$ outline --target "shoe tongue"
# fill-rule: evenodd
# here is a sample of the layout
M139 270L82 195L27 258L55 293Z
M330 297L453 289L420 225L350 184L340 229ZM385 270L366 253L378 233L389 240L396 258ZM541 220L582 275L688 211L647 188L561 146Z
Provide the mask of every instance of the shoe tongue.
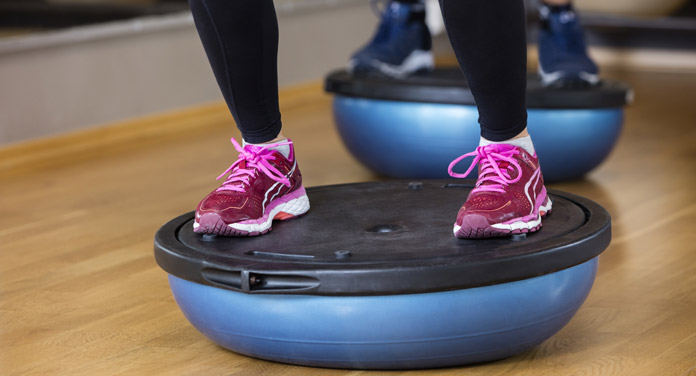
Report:
M291 145L285 144L277 145L279 144L263 145L245 144L244 149L248 151L252 152L256 154L270 154L277 153L286 159L290 160L291 149Z
M264 153L262 152L267 149L261 146L250 144L246 144L248 145L245 145L244 149L251 152L255 154L257 154ZM264 151L266 152L268 152L268 151Z
M491 144L486 146L486 151L491 152L498 153L502 153L513 150L517 147L509 144ZM512 165L508 161L497 159L497 166L501 172L508 172L513 179L516 170L508 171L508 167ZM499 185L494 181L489 180L482 183L481 186L492 185ZM481 175L482 167L479 163L478 171L480 177ZM490 175L492 174L497 175L493 170L487 174Z
M500 184L492 180L486 180L479 184L481 186L494 185L498 185ZM505 172L506 171L509 164L506 163L504 166L502 163L498 166L501 172ZM487 177L497 176L496 172L492 170L490 170L484 175ZM482 170L481 166L479 166L478 171L478 176L481 177L482 175Z
M490 144L486 146L487 150L498 153L501 153L513 150L517 147L516 146L509 144L503 143L499 143L501 144L495 143L497 144Z
M271 148L249 144L247 145L246 145L244 149L248 152L250 152L257 155L267 155L275 153L273 152L281 153L273 148ZM246 160L242 162L244 162L244 166L246 166L247 162Z
M501 171L505 171L510 165L510 163L506 161L502 161L498 163L498 166Z

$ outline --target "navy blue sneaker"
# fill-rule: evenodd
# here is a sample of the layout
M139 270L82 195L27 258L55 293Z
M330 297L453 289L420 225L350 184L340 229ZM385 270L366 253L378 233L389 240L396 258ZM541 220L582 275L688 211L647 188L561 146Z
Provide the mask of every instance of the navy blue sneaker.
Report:
M594 85L599 82L598 69L596 65L588 56L582 28L577 15L571 6L559 7L550 7L546 5L541 5L540 10L541 27L539 33L539 73L543 84L547 86L577 86Z
M386 76L394 78L402 78L417 72L433 70L434 66L431 35L425 22L425 7L423 3L408 4L395 1L390 1L383 11L376 34L368 44L353 54L347 67L349 72L356 75L373 76Z

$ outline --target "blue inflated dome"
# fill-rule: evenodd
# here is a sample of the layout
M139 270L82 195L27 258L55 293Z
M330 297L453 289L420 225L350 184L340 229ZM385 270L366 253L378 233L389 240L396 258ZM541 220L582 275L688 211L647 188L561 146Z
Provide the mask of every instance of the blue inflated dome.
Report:
M332 73L326 80L326 89L334 94L333 109L336 126L346 146L358 160L379 174L399 178L448 178L447 167L453 159L477 148L480 136L477 109L465 80L458 70L441 69L426 75L399 80L372 78L356 78L343 72ZM618 140L623 123L623 108L630 100L631 92L627 85L607 80L595 87L563 89L542 87L534 75L528 79L528 128L539 156L543 174L547 182L580 178L599 165L609 154Z

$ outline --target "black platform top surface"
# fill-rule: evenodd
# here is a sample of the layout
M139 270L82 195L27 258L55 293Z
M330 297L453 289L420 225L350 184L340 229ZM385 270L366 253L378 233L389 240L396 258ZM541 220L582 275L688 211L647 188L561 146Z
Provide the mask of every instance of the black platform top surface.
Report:
M271 233L256 237L219 237L192 233L193 213L187 213L167 223L155 235L155 254L158 264L170 274L195 282L243 292L324 295L385 295L442 291L512 282L559 271L597 257L610 243L610 216L601 206L585 198L557 191L549 191L553 202L552 212L545 218L541 230L527 235L489 239L456 239L452 232L454 220L472 185L450 180L435 180L418 182L396 181L314 187L307 190L311 205L310 211L302 217L286 221L275 221Z
M413 75L404 79L395 79L384 77L356 77L343 70L333 71L325 78L325 91L344 96L399 101L453 104L475 105L474 99L464 76L459 68L438 68L431 72ZM590 87L558 88L544 87L536 74L529 74L527 82L527 107L532 108L567 109L596 108L621 108L632 101L633 92L627 84L611 80L602 80L598 85Z

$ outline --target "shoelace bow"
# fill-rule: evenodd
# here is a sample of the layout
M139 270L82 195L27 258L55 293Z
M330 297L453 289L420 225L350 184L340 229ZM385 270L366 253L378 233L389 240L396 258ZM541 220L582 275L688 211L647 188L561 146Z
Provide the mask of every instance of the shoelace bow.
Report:
M505 193L505 187L520 180L522 175L522 170L520 164L512 157L520 152L516 148L506 149L502 149L493 143L492 145L480 146L474 151L463 155L454 160L449 166L448 171L451 177L462 178L467 176L480 161L481 163L481 172L476 186L471 192L484 191L489 191ZM461 174L453 172L454 166L464 159L474 155L474 159L465 173ZM511 178L510 174L514 166L518 171L516 178ZM504 161L509 163L506 169L500 169L499 164Z
M255 176L259 170L273 180L289 187L291 186L289 179L268 161L274 160L273 152L267 148L276 146L289 145L291 142L286 142L271 144L259 149L251 148L248 150L244 148L232 137L231 141L235 148L239 153L238 160L235 162L216 179L218 180L229 173L229 175L223 184L215 191L220 191L229 190L239 192L244 192L246 187L250 185L250 178ZM244 161L244 168L239 165Z

